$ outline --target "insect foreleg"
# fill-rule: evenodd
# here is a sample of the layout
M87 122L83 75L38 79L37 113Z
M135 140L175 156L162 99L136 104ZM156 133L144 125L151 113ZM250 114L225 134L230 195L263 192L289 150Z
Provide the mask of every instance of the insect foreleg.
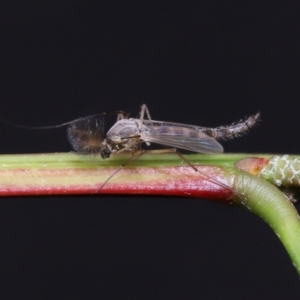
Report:
M145 153L145 150L139 150L134 152L137 155L134 155L128 160L124 163L114 172L110 175L100 187L100 188L95 191L95 193L97 193L106 185L108 181L124 168L126 165L135 160Z

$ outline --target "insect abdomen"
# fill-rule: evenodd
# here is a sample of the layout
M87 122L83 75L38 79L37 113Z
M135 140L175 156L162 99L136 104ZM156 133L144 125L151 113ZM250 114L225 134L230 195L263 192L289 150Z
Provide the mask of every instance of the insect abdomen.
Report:
M202 130L208 135L216 139L230 139L241 136L245 134L253 127L257 125L260 120L260 114L258 111L258 113L238 122L228 126L222 126L215 128L206 128Z

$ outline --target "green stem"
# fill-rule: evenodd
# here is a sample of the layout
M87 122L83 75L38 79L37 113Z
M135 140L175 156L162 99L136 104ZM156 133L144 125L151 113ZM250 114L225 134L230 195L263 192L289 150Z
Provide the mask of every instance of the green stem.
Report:
M241 205L262 218L275 232L285 247L299 275L300 275L300 223L298 213L294 206L283 193L274 186L263 179L241 171L235 172L234 185L234 189L238 196L235 200L237 204Z
M63 168L67 167L86 168L95 168L103 166L118 166L130 159L130 155L116 155L104 160L97 156L87 156L70 153L47 153L43 154L12 154L0 155L0 167L1 169L25 167L34 168L36 167L41 168ZM184 155L194 165L205 165L231 167L239 160L249 157L249 154L228 154L214 155L194 154ZM138 159L131 162L126 167L142 166L159 167L171 166L186 165L177 154L145 154L138 158ZM265 154L252 154L251 156L269 158L273 155Z

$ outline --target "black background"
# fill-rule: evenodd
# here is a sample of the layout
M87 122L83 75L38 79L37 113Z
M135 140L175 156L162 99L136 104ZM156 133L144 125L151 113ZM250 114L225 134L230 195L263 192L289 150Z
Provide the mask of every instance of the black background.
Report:
M140 104L147 103L154 119L206 126L224 125L261 110L263 122L245 137L224 143L225 152L282 153L299 153L300 71L300 39L299 1L247 1L236 4L225 1L166 2L162 1L109 1L105 4L76 0L46 1L2 1L0 5L0 115L13 123L35 126L54 125L80 117L106 111L126 110L137 116ZM267 225L257 217L244 210L192 199L159 197L39 197L1 198L0 203L0 299L24 298L55 299L221 299L299 299L300 292L299 278L279 240ZM71 151L64 130L42 131L24 131L2 125L0 129L1 139L0 153L60 152Z

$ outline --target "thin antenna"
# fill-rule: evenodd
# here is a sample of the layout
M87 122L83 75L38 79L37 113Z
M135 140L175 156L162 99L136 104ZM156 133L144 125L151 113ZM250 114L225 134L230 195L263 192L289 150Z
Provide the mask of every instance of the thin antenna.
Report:
M126 116L127 118L129 115L129 113L125 111L116 111L112 112L107 112L93 115L72 120L58 125L44 126L37 126L39 127L33 126L28 126L16 124L10 122L2 118L0 118L0 122L1 122L10 126L23 129L37 130L41 130L54 129L64 127L70 125L71 125L75 122L76 122L89 118L98 117L108 115L113 115L122 114Z

